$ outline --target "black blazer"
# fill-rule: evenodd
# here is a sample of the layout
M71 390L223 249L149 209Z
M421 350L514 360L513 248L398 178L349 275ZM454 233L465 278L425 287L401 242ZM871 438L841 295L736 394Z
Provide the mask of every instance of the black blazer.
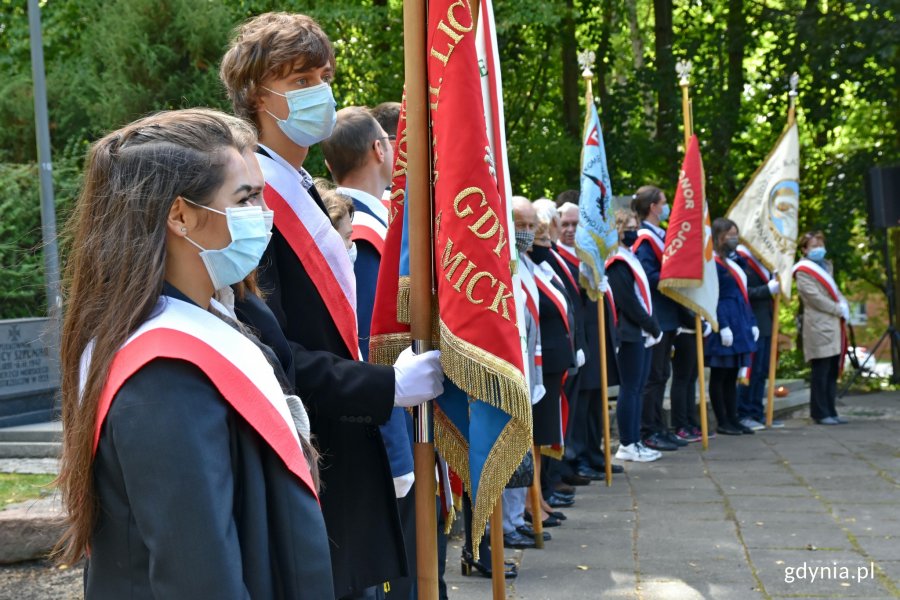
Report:
M86 599L216 598L261 598L330 600L334 598L325 524L319 507L311 492L288 471L279 457L221 396L197 366L178 360L157 359L144 366L119 389L103 426L96 455L93 474L100 505L84 577Z
M539 288L539 315L543 368L544 373L562 373L575 366L575 355L569 331L553 300ZM538 265L546 259L549 251L545 248L535 247L532 257ZM556 288L566 296L570 307L572 302L564 288ZM548 261L556 261L551 256Z
M747 276L747 290L751 305L761 337L770 337L772 333L772 327L774 303L773 298L768 288L767 283L741 256L734 260L740 265Z
M634 287L635 281L634 276L630 268L621 261L614 261L607 270L607 275L617 309L618 322L617 331L619 340L634 343L642 341L644 331L655 337L659 336L660 328L655 316L648 314L641 304L635 293Z
M335 593L341 597L388 580L409 575L389 461L378 426L387 421L393 408L394 374L392 366L377 366L352 360L322 298L309 275L276 227L259 269L259 284L283 334L279 337L273 323L251 322L267 344L283 348L287 345L293 358L296 388L309 409L312 432L322 456L321 471L322 482L321 503L330 540ZM314 187L308 191L321 209L326 210Z
M586 296L579 286L571 284L573 278L575 282L579 282L579 274L577 266L563 259L565 266L564 268L555 257L549 257L548 262L563 282L567 294L571 301L570 305L574 318L573 326L574 330L573 337L575 350L582 350L587 354L587 342L585 326L584 303ZM552 244L552 248L556 252L556 245Z

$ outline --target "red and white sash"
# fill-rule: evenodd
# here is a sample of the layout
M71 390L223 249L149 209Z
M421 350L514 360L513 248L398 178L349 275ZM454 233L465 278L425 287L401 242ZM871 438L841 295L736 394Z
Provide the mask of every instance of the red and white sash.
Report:
M159 301L152 317L133 333L116 354L111 364L108 377L99 400L93 443L93 452L97 449L103 424L115 397L122 385L144 366L155 359L166 358L186 361L200 368L233 409L258 433L280 458L288 469L302 481L315 497L316 493L308 463L303 453L298 434L282 389L267 359L254 343L216 316L190 303L164 296ZM83 389L89 367L93 346L89 344L81 359L81 385Z
M557 249L559 254L567 261L572 264L576 267L580 267L580 260L577 255L574 247L569 246L565 245L560 242L557 242Z
M348 350L355 360L359 358L356 309L356 296L354 271L343 241L326 215L303 187L300 173L270 149L264 148L271 157L258 154L257 158L265 178L264 198L267 205L275 212L274 225L286 240L319 292Z
M806 258L802 258L794 266L792 270L792 276L795 277L798 270L806 273L816 279L826 290L835 302L840 302L843 298L831 274L813 261Z
M614 261L622 261L629 267L632 272L634 279L634 288L635 294L644 309L649 315L653 314L652 298L649 283L644 270L640 262L632 252L620 246L615 253L607 260L606 265L607 269Z
M665 244L663 240L661 240L655 232L648 228L642 228L638 230L638 237L631 250L636 253L640 245L645 242L649 242L652 249L657 259L661 263L664 250L665 250Z
M841 302L845 300L831 274L813 261L806 258L801 258L794 266L792 270L792 277L796 277L796 274L801 271L811 276L821 284L835 302ZM845 320L841 316L841 358L839 361L839 376L842 375L844 363L843 356L847 353L848 344Z
M533 272L535 265L526 254L520 254L520 262L522 267L519 271L520 283L522 291L523 303L529 313L532 317L536 327L539 327L539 292ZM540 336L538 336L537 345L534 358L534 362L536 366L542 366L542 355L540 343Z
M338 187L335 191L351 198L365 207L369 212L356 209L352 220L353 230L350 238L355 241L360 240L365 241L372 245L381 256L387 231L386 225L389 219L388 211L380 199L374 197L364 191L353 188Z
M748 248L742 245L739 245L736 250L739 255L746 260L748 264L764 282L769 282L772 278L771 272L752 254Z
M570 324L568 318L568 301L564 294L553 284L554 280L562 287L562 282L551 267L545 263L535 265L534 280L539 291L549 298L555 306L562 319L567 331L570 331Z
M569 267L566 261L557 251L550 247L550 252L556 261L560 266L562 271L574 288L576 290L580 289L579 288L578 284Z
M350 238L355 241L361 240L367 242L373 246L380 255L383 254L384 245L387 231L386 226L380 222L377 218L367 213L360 210L355 210L352 222L353 230Z
M735 280L748 306L750 303L747 287L747 279L746 274L740 266L732 260L727 258L723 259L716 254L715 261L727 270Z

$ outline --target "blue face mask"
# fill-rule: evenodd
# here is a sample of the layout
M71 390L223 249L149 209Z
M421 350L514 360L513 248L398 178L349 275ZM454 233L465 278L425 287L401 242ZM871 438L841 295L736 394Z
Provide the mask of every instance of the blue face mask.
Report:
M280 119L266 109L266 112L275 119L282 132L293 142L299 146L307 148L331 136L336 122L336 105L330 85L324 82L318 85L303 89L287 91L284 95L268 88L264 88L272 93L286 98L289 110L287 119Z
M826 253L826 247L816 247L809 250L806 256L811 260L815 262L820 262L825 259Z
M186 236L185 239L201 250L200 256L207 270L214 289L218 290L241 281L257 267L271 237L272 218L274 213L270 211L264 211L258 206L227 208L225 212L199 205L189 200L194 205L225 216L232 241L225 248L216 250L207 250Z
M663 207L662 212L660 216L660 221L666 221L669 219L670 213L670 208L668 204L665 204Z

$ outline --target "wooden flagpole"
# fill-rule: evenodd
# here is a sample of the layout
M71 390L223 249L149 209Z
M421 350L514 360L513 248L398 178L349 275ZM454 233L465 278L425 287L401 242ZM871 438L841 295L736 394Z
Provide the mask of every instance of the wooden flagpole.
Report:
M404 0L403 7L404 30L404 64L407 99L407 190L409 200L410 322L414 351L418 353L432 349L432 333L433 264L432 255L432 199L430 179L430 145L426 66L426 0ZM435 501L435 461L432 418L434 409L430 400L415 409L415 422L414 465L416 485L415 497L416 519L416 551L418 594L419 600L438 600L437 521Z
M603 294L597 302L598 314L601 390L601 402L603 441L603 448L605 467L605 480L607 487L611 486L612 480L612 465L611 460L609 406L608 391L608 374L606 366L607 359L605 342L606 338L605 305ZM586 112L590 116L590 103L593 102L592 87L593 74L591 69L595 58L594 52L584 52L579 55L579 61L583 69L582 76L586 83Z
M775 381L777 363L780 298L781 292L774 297L772 332L770 343L770 350L767 391L766 427L771 428L774 420L774 403ZM787 121L789 126L795 122L795 108L797 92L796 90L799 79L798 73L793 73L789 79L790 85L788 114Z
M535 547L538 549L544 549L542 513L543 515L541 486L540 482L541 470L540 472L541 460L540 448L537 444L533 444L533 460L534 466L533 473L533 483L529 489L532 517L532 527L535 534Z
M698 381L699 387L699 406L702 440L702 446L703 450L708 450L708 422L706 400L706 396L703 333L703 329L700 314L695 314L695 334L697 350ZM679 61L676 66L679 77L679 82L682 92L682 100L684 131L684 144L686 153L693 133L692 107L689 95L689 77L691 69L690 61Z

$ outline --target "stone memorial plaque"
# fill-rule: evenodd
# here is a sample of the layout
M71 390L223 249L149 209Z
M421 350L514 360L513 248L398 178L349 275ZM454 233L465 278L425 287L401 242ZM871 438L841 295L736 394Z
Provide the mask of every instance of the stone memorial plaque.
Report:
M0 320L0 398L9 398L59 388L58 346L55 329L49 327L51 321L46 318Z

